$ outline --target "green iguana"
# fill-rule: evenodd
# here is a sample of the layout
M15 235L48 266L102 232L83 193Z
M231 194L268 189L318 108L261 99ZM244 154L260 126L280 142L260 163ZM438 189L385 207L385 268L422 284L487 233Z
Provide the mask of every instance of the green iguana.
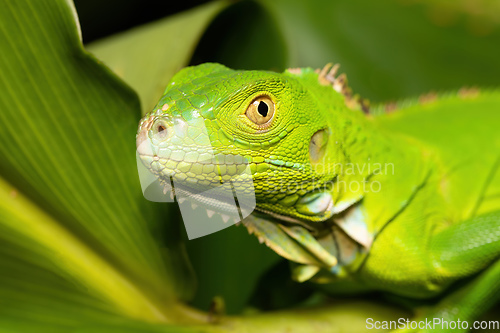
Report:
M337 75L338 66L327 65L322 71L305 68L288 69L283 73L232 70L218 64L210 63L183 69L175 75L155 109L141 121L137 139L141 159L161 179L186 184L185 190L218 186L228 180L219 173L232 175L241 171L240 165L248 162L255 191L256 207L252 214L241 223L275 252L293 262L293 279L328 283L331 290L379 290L416 299L439 297L434 306L419 314L420 318L473 321L500 300L500 94L469 89L436 98L428 96L420 102L402 103L396 112L369 112L367 103L355 96L347 86L345 75ZM219 158L215 161L200 162L200 155L210 147ZM207 208L216 208L219 203L209 198L202 203ZM182 131L170 130L173 123L182 123ZM199 127L206 127L204 136Z

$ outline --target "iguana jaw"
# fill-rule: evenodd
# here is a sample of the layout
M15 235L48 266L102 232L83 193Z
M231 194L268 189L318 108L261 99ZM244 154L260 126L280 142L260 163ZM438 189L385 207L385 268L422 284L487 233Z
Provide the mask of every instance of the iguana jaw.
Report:
M272 212L260 207L258 201L256 209L252 215L244 219L242 223L250 233L258 237L259 241L265 244L281 256L295 262L306 265L311 265L319 268L330 269L338 263L337 257L322 246L315 237L318 233L330 232L326 229L331 228L331 222L313 222ZM141 154L140 156L151 172L157 175L165 188L166 193L175 193L175 196L180 203L184 203L184 200L189 200L193 208L206 210L207 217L211 219L216 213L225 221L236 218L228 213L231 209L231 204L223 197L204 196L200 187L193 188L193 184L186 181L175 180L175 171L165 169L163 163L156 163L154 155ZM328 209L333 204L329 203ZM211 188L208 186L203 189ZM144 148L141 152L145 152Z

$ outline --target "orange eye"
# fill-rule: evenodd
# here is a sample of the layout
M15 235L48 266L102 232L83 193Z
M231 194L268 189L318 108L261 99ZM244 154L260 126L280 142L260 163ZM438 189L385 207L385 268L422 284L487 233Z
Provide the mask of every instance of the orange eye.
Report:
M249 120L258 125L263 125L269 122L273 118L275 110L275 106L273 101L267 96L259 96L252 101L248 107L245 114Z

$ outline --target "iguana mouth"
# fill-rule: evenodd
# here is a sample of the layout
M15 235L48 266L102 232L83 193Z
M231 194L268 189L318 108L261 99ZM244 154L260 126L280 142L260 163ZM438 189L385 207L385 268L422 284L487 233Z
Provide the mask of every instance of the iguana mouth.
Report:
M139 154L139 158L151 174L157 178L156 186L161 188L157 195L170 197L171 201L175 199L180 203L187 201L192 203L193 209L199 206L205 208L209 219L217 212L226 222L231 214L233 219L248 215L255 207L255 197L253 187L253 182L248 165L243 163L227 165L216 163L228 155L217 155L212 161L206 160L195 164L181 161L173 161L169 159L160 159L159 156ZM197 173L189 171L189 167L209 171ZM180 167L170 167L176 164Z
M165 182L164 187L166 193L172 192L179 203L184 203L187 199L191 204L193 209L195 209L197 205L205 209L207 215L210 219L215 214L219 214L226 222L230 213L231 215L237 208L239 218L236 216L231 216L235 222L239 222L242 215L243 215L242 211L250 212L255 208L250 205L246 204L244 200L234 200L235 196L232 184L227 184L226 188L222 188L215 193L210 191L208 196L206 191L201 191L181 182L174 182L173 185L169 182Z

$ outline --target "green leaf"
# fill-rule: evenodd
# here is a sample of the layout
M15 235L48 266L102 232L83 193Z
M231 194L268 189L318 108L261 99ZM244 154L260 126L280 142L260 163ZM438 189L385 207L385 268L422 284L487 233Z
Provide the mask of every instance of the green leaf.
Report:
M17 306L29 308L31 298L40 297L40 313L58 309L76 307L75 303L82 302L95 311L150 321L170 321L179 316L176 299L191 292L181 244L178 237L179 227L176 223L167 223L168 210L143 199L136 169L135 154L135 134L140 113L138 99L134 92L85 52L79 39L74 10L71 3L61 0L41 1L11 0L0 3L0 73L0 183L0 263L18 265L16 269L3 270L0 293L9 307L0 307L0 314L15 310ZM164 239L155 239L150 231L162 227L169 240L167 251L162 250ZM29 286L34 291L27 301L24 290ZM63 297L58 297L65 288L72 289ZM44 274L56 275L44 281ZM66 318L59 315L63 321L71 321L71 317ZM53 306L44 305L53 301Z
M228 1L216 1L135 29L99 41L91 44L87 48L106 64L126 82L138 92L141 101L143 113L149 112L156 104L170 79L175 73L187 64L196 45L203 32L214 16L228 5Z

